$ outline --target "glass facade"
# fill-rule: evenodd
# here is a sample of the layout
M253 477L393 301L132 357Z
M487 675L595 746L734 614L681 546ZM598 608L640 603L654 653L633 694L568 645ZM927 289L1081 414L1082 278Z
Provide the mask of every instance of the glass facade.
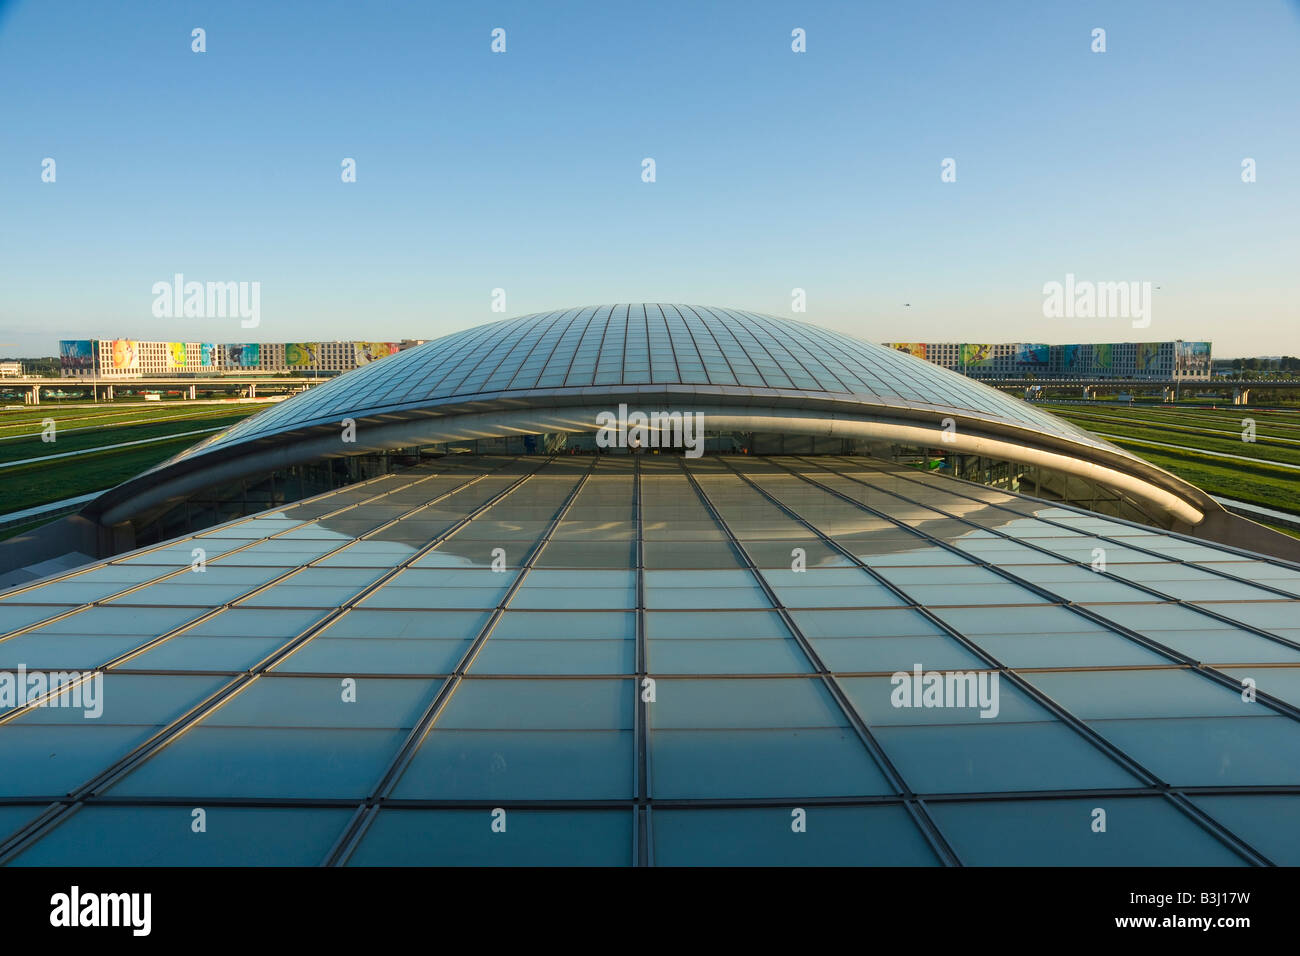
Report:
M849 456L448 455L0 593L0 864L600 864L1294 864L1300 807L1300 568L1126 521L884 460ZM480 355L463 369L475 389L569 377L594 317L520 321L517 369ZM740 338L670 367L673 349L695 326L663 319L638 376L776 375L765 364L725 362ZM3 675L58 670L99 685L99 714L4 693ZM620 374L594 348L575 373L591 380ZM527 329L555 346L528 360ZM551 361L561 340L572 348L571 362Z
M411 467L419 462L451 455L477 455L630 454L629 450L600 448L595 432L483 438L326 459L220 482L132 517L132 544L138 547L207 528L219 522L280 506L339 487ZM1104 484L1037 465L890 442L835 438L794 433L705 431L701 443L703 454L867 456L1051 500L1075 504L1092 511L1162 528L1171 528L1173 519ZM664 454L681 454L681 449L665 449Z
M611 392L620 387L691 386L703 393L806 395L887 405L899 401L1008 422L1114 452L1118 449L1054 416L964 376L886 347L797 321L741 311L670 304L636 303L569 309L496 322L449 335L363 367L299 395L242 422L181 454L181 458L314 424L393 411L497 397L576 395L593 388Z

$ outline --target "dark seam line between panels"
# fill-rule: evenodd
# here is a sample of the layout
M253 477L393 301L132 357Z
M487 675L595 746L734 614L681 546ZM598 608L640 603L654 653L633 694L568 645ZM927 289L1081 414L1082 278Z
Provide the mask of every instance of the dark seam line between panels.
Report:
M480 391L492 377L526 335L531 322L521 321L514 324L504 332L458 383L455 387L458 391L463 388L466 380L476 377L482 371ZM494 354L499 357L490 367L486 367Z
M601 361L605 353L605 345L612 320L614 306L597 306L593 318L603 309L607 308L611 310L605 315L599 344L597 348L592 370L590 387L595 387L596 381L599 376ZM620 359L620 377L622 367Z
M727 537L730 544L781 619L848 722L890 785L909 804L915 802L915 794L843 694L842 689L785 607L755 566L750 556L685 463L679 459L678 464L701 502L720 529ZM945 865L960 866L961 862L956 853L923 809L908 810L940 862Z
M700 349L699 342L690 323L677 305L668 303L668 307L673 310L690 340L701 368L706 384L712 384L709 378L709 371L704 358L704 352ZM694 384L684 382L682 384Z
M500 334L495 341L487 339L491 346L455 385L453 394L460 394L459 390L465 386L465 382L479 375L480 369L483 369L480 386L476 386L476 391L481 391L507 358L512 354L519 343L526 335L531 325L527 320L537 318L529 316L516 321L512 321L511 325ZM499 356L489 369L486 366L494 355Z
M821 330L800 321L797 331L821 346L823 354L834 361L829 362L817 356L799 336L792 334L791 340L808 359L815 362L840 386L840 390L849 394L865 394L878 398L894 395L899 398L904 398L896 394L896 388L892 391L885 391L886 382L881 382L878 372L873 384L871 363L866 360L866 354L859 351L839 353L838 349L843 347L843 343L838 343L820 335ZM775 327L766 316L752 314L753 319L771 332ZM858 385L845 381L833 366L837 366ZM820 381L814 373L814 379Z
M304 570L319 568L321 563L347 551L357 544L390 529L400 523L452 497L483 480L495 476L505 465L468 479L386 521L360 536L316 557L294 569L213 609L211 613L179 626L156 639L124 653L101 666L105 669L115 668L132 659L208 620L219 612L234 606L252 596L270 589ZM359 594L334 610L338 613L328 613L309 629L319 631L323 625L334 623L344 612L348 605L360 598ZM287 656L279 653L288 645L287 641L261 661L246 669L241 669L243 673L256 673L263 664L267 666ZM390 575L385 575L379 580L386 581ZM333 516L321 515L322 520ZM365 503L373 503L373 498Z
M854 554L790 508L774 495L754 482L734 468L729 461L719 459L772 504L805 527L819 538L823 544L853 562L855 566L864 571L878 583L906 602L909 608L919 612L934 625L940 628L987 662L994 664L1000 672L1011 678L1013 682L1023 687L1027 684L1007 666L969 641L952 627L931 613L928 608L916 605L902 589L875 572L873 568L865 564L858 555ZM1205 829L1209 829L1213 834L1216 827L1222 827L1216 821L1209 819L1213 826L1207 826L1200 817L1205 816L1201 810L1193 807L1180 795L1169 793L1170 799L1186 814L1190 814ZM1149 782L1156 782L1156 788L1147 788L1158 793L1168 793L1173 790L1148 772ZM1268 862L1266 858L1225 828L1221 828L1235 840L1252 851L1261 861ZM1142 766L1118 748L1114 748L1115 752L1121 755L1133 765L1125 770ZM1238 852L1231 843L1215 832L1217 838ZM1086 725L1079 721L1074 729ZM1069 714L1062 707L1061 713ZM1113 758L1115 754L1107 754Z
M1021 674L1115 673L1192 670L1189 666L1176 663L1134 665L1061 665L1014 668ZM248 668L207 668L181 669L161 667L115 670L110 673L130 676L186 677L190 676L233 677L252 672L260 662ZM533 680L537 679L602 680L617 677L632 679L639 676L634 669L620 673L479 674L474 679L483 681ZM431 680L449 678L451 671L368 671L364 675L368 680L383 681ZM697 672L660 672L660 676L682 681L736 679L753 675L738 675L733 672ZM860 611L917 610L915 606L892 605L872 606L818 606L814 608L794 608L799 611ZM340 671L311 671L276 668L275 675L296 678L331 678L340 676ZM838 677L853 678L890 677L896 670L873 671L841 669L835 672ZM1300 664L1274 664L1240 665L1232 667L1257 667L1264 670L1299 671ZM807 677L810 671L761 671L762 676L776 678ZM484 609L462 608L439 608L434 610L461 613ZM1227 720L1235 718L1224 715L1204 715L1201 720ZM691 612L724 615L736 609ZM186 630L200 622L196 620L177 626ZM299 607L293 609L311 611L327 609ZM758 638L768 642L779 642L785 639ZM625 609L617 613L634 614L633 609ZM676 613L675 609L665 609L661 613ZM503 643L520 639L501 639ZM392 638L399 641L419 639Z
M628 350L628 330L631 323L630 314L630 306L626 304L615 304L610 317L611 324L619 307L624 308L622 333L620 344L620 383L626 382Z
M566 313L569 317L569 321L555 337L554 343L545 360L539 365L533 384L525 387L532 388L544 387L539 384L547 369L555 359L558 351L575 328L580 320L583 309L575 308ZM577 350L577 342L581 341L582 332L586 326L577 334L570 357L570 365ZM520 372L527 363L526 359L521 365ZM517 372L511 383L519 377Z
M1163 655L1220 685L1239 692L1241 688L1240 682L1149 636L1110 619L1086 604L1077 604L1041 585L1037 585L986 559L957 549L969 562L992 572L1023 587L1029 587L1041 596L1112 630L1131 641ZM1000 531L983 527L940 508L846 475L837 475L869 489L934 512L949 519L1038 551L1065 564L1074 564L1051 550L1015 538ZM1293 649L1300 649L1299 645L1259 628L1205 611L1206 616ZM1159 598L1164 602L1191 609L1201 610L1153 588L1103 572L1092 572ZM1300 721L1300 707L1258 691L1256 696L1284 716Z
M960 488L951 494L1015 515L1018 518L1030 518L1075 534L1098 539L1113 545L1152 556L1162 563L1176 564L1274 593L1283 598L1296 599L1296 594L1271 585L1240 577L1220 568L1209 568L1194 564L1187 559L1168 556L1138 544L1095 531L1084 532L1056 519L1021 512L1000 503L987 501ZM1004 494L1070 511L1085 517L1119 523L1149 533L1154 531L1189 543L1224 551L1233 556L1243 556L1288 570L1300 570L1300 566L1264 554L1255 554L1203 539L1142 525L1125 518L1092 512L1069 503L1052 501L1023 493L994 489ZM932 487L908 474L904 468L896 472L891 470L886 473L928 489ZM991 487L950 475L951 480L984 488Z
M916 381L905 383L911 386L914 398L908 399L899 394L899 380L894 376L886 363L878 361L881 357L859 347L860 343L850 339L837 342L825 334L827 330L800 321L798 327L803 336L794 339L805 355L827 371L848 393L872 395L878 399L892 396L907 401L919 401L934 405L933 397L927 399ZM755 318L771 326L769 317L756 314ZM836 370L837 368L854 381L845 381ZM813 348L820 347L820 353Z
M157 637L87 671L85 677L72 686L88 680L95 671L104 671L154 647L166 640L205 622L233 605L238 601L279 583L303 568L296 567L227 601L211 607L194 618L168 629ZM84 603L56 616L32 623L0 638L0 642L28 633L36 629L96 607L130 607L139 605L106 603L135 591L189 572L190 566L186 565L174 571L132 586L114 594L107 595L93 602ZM250 541L246 544L222 553L213 560L220 560L281 536L289 534L306 526L327 518L331 518L360 506L378 501L390 494L405 490L423 482L441 476L434 474L404 484L398 487L297 524L293 527ZM426 503L423 507L433 503L474 483L489 473L474 477L456 486L448 492ZM28 706L14 709L0 716L0 725L39 704L39 700L30 702ZM318 557L310 563L327 558L351 546L356 541L350 541ZM79 573L85 573L112 564L115 559L109 559ZM360 540L389 526L390 522L367 533L356 540ZM417 507L393 520L395 521L407 517L421 508ZM198 540L198 535L192 535L180 541L191 541ZM178 539L174 539L165 546L175 547ZM255 515L245 519L239 519L239 523L259 516ZM230 567L248 567L250 566L230 565Z
M647 305L643 302L640 306L642 313L641 317L645 339L645 352L647 384L654 385L654 368L655 364L652 345L653 337L651 331L651 321ZM668 345L671 353L671 341ZM676 370L676 362L674 357L674 367ZM680 382L680 371L677 376Z
M1190 544L1207 547L1249 559L1262 561L1289 570L1300 570L1300 562L1294 562L1231 545L1206 540L1187 533L1151 527L1121 516L1102 515L1071 503L1043 498L1017 491L1005 493L1030 501L1069 511L1083 517L1098 518L1148 533L1156 530L1162 535ZM976 482L954 476L947 476L964 485L985 488L989 487ZM1141 546L1121 543L1124 547L1159 555ZM1037 519L1072 530L1068 525L1059 524L1056 519L1042 518ZM1161 560L1183 563L1182 559L1171 558L1161 555ZM1023 513L1008 509L1003 505L993 504L992 507L1003 508L1023 517ZM969 493L961 492L965 496L970 497ZM894 464L889 462L881 462L886 465Z
M793 619L752 562L747 559L753 575L760 580L773 605L780 608L783 618L788 619L793 633L799 635L800 642L832 688L838 705L855 725L860 722L873 753L879 749L879 759L892 770L900 785L909 814L942 859L946 851L959 866L960 862L955 851L936 823L875 740L866 723L849 701L835 674L830 671L815 653L810 642L793 624ZM719 461L741 480L788 517L814 534L824 545L848 559L898 596L895 589L871 572L856 555L849 552L779 500L751 481L728 461L720 456Z
M91 566L80 568L57 581L48 581L41 584L74 582L76 577L107 567L150 567L150 565L127 565L126 560L135 555L166 547L175 547L184 543L201 542L205 534L234 527L247 522L261 519L272 513L286 510L284 506L274 506L227 524L218 525L172 539L150 548L108 558ZM265 542L293 532L324 519L336 517L363 505L373 504L383 498L439 476L430 474L404 483L313 518L300 520L292 527L254 539L206 560L205 564L222 561L232 555L241 553ZM132 584L120 591L107 594L91 602L83 602L78 610L102 606L139 590L191 571L192 564L182 561L175 571L159 573L158 577ZM375 481L397 476L390 474L376 477ZM345 489L333 489L337 492Z
M789 387L805 389L808 387L796 384L793 377L785 367L768 348L765 338L769 339L775 344L781 344L784 351L803 369L802 364L784 344L779 342L778 338L769 334L760 335L744 315L731 310L709 308L712 315L725 325L729 318L737 328L741 329L761 352L790 383ZM768 382L767 377L760 369L759 374L770 389L787 387ZM809 375L810 380L819 385L815 376ZM757 370L758 365L754 363Z
M650 815L649 794L650 790L649 775L648 707L641 694L648 671L648 658L646 642L644 516L641 456L633 455L633 498L636 521L635 561L636 565L636 607L635 626L636 648L635 720L636 728L636 852L635 859L637 867L653 866L651 839L653 822Z
M332 624L344 613L349 603L362 599L392 575L383 577L307 629L296 638L290 638L278 649L253 668L236 675L234 679L221 687L206 699L195 704L191 709L161 728L153 735L87 783L63 798L71 807L90 792L95 781L111 773L114 767L122 767L137 755L141 755L156 742L165 742L165 737L179 733L186 728L187 724L210 712L257 676L258 668L266 670L319 632ZM272 586L299 568L255 588L215 608L195 619L169 630L156 640L149 642L148 647L152 647L184 632L244 599ZM493 473L487 473L473 477L420 506L368 533L376 533L404 518L454 494ZM129 658L146 649L142 647L104 665L100 670ZM25 707L11 712L0 720L0 724L31 708ZM316 560L322 559L349 547L356 541L350 541ZM0 862L8 857L8 848L0 847ZM39 819L30 823L24 830L29 830L41 823ZM345 508L319 517L327 517L350 509ZM276 535L287 533L296 529L286 529ZM384 496L375 496L371 501Z
M882 476L905 480L926 491L936 491L976 503L986 508L1002 511L1022 520L1033 520L1068 532L1073 536L1097 539L1122 549L1134 551L1152 557L1155 563L1177 565L1265 591L1287 600L1297 600L1297 594L1263 583L1253 581L1216 568L1205 568L1186 559L1166 555L1138 544L1097 531L1080 529L1059 521L992 502L959 489L951 492L914 480L903 471L880 469ZM1286 563L1265 555L1243 552L1239 554L1216 542L1193 538L1139 524L1117 517L1077 508L1066 503L1037 498L1020 492L999 492L1031 502L1073 511L1083 517L1126 525L1149 534L1156 530L1162 535L1182 539L1193 545L1224 551L1233 556L1242 556L1290 570ZM1041 551L1065 563L1084 566L1047 548L1024 541L992 528L976 525L980 530L1006 537L1029 548ZM1183 603L1183 599L1164 594L1151 587L1108 571L1093 572L1125 584L1161 595L1164 600ZM1251 625L1225 618L1229 623L1251 630L1276 642L1299 648L1299 644L1282 637L1257 630ZM876 490L882 490L878 486L839 472L832 473ZM917 505L939 512L943 510L917 499ZM990 487L958 478L949 478L963 484ZM1205 615L1215 617L1217 612L1198 609ZM910 500L898 492L890 491L895 497ZM1228 600L1221 603L1243 603Z
M1165 782L1036 687L961 634L923 608L916 608L983 660L991 662L1020 689L1057 716L1105 753L1142 779L1153 782L1166 794L1173 789ZM1187 801L1171 793L1170 801L1203 828L1252 863L1268 865L1270 861L1246 842L1199 811L1191 812ZM962 557L976 565L981 563L941 540L909 526L810 478L790 471L797 477L853 505L952 553ZM986 569L1046 597L1049 593L985 563ZM911 603L905 592L872 573L875 577Z
M922 530L912 526L815 479L787 468L789 474L855 507L887 522L929 544L963 559L966 564L985 569L1057 606L1065 607L1081 616L1168 658L1173 662L1186 666L1190 663L1175 652L1119 624L1089 613L1083 608L1070 604L1046 589L988 562ZM863 563L863 567L876 580L905 602L906 606L921 613L981 658L993 664L997 669L1015 673L991 654L911 598L903 586L895 584ZM1161 786L1168 786L1136 762L1126 757L1131 762L1130 771L1137 769ZM1033 685L1017 680L1016 685L1029 690L1035 699L1048 699ZM1087 729L1076 717L1066 711L1071 727ZM1056 713L1057 706L1053 703L1051 710ZM1097 738L1089 731L1089 739Z
M1021 539L994 528L990 528L954 514L941 507L848 475L830 471L823 466L817 465L835 476L933 512L982 532L988 533L1051 557L1059 564L1080 568L1087 567L1047 548ZM1167 603L1182 606L1252 634L1293 649L1300 650L1300 644L1252 625L1203 609L1153 587L1118 575L1109 571L1092 571L1098 576L1159 598L1158 602L1123 601L1119 602L1093 602L1114 604L1143 603ZM1036 590L1080 614L1093 617L1096 621L1136 642L1194 668L1203 665L1186 655L1165 646L1149 637L1110 620L1087 606L1088 602L1077 603L1069 601L1045 588L1016 576L1016 583ZM1141 551L1158 559L1159 563L1184 565L1199 570L1195 565L1161 556L1157 553L1091 532L1084 533L1065 525L1058 525L1049 520L1003 508L1019 518L1050 523L1074 534L1105 541L1121 548ZM957 549L956 553L963 557L968 563L988 569L1004 577L1015 574L974 554ZM998 507L975 497L961 495L969 500L990 507ZM1280 597L1296 601L1296 595L1279 592ZM1257 586L1243 579L1232 579L1239 583ZM800 458L803 463L813 465L806 458ZM1086 513L1091 517L1099 517L1094 513Z
M745 328L763 350L791 381L794 388L807 388L807 386L794 385L793 377L786 371L779 360L770 351L758 332L762 332L769 339L780 346L783 352L793 360L805 377L825 391L828 391L817 375L807 368L791 345L796 344L792 338L789 344L781 340L768 324L757 321L757 317L751 314L728 309L719 310ZM844 392L851 392L836 374L827 369L828 373Z
M415 381L399 394L395 389L391 396L396 402L417 401L409 398L423 382L426 397L439 394L444 382L448 382L469 359L482 335L473 334L476 329L470 329L458 334L455 339L447 340L443 346L432 350L428 356L422 357L419 373L414 376ZM442 359L445 354L447 358L441 374L434 379L432 374L428 374L432 369L434 359ZM467 373L461 376L461 380L467 377Z
M633 323L632 308L632 303L620 303L619 307L624 309L621 361L620 370L620 383L626 383L627 377L627 367L629 359L630 343L632 336L631 327Z
M685 384L678 358L677 349L673 339L672 330L666 314L663 309L662 304L653 303L654 307L658 310L660 319L662 323L667 346L672 358L678 384ZM654 385L654 364L653 349L650 345L648 335L647 344L650 352L651 382ZM650 321L647 307L647 330Z
M1096 798L1153 798L1173 792L1190 798L1208 796L1300 796L1300 785L1264 785L1256 786L1198 786L1172 787L1167 792L1154 787L1093 788L1035 791L924 792L915 794L916 799L932 803L975 803L1028 802ZM187 796L117 797L107 793L85 797L81 802L88 806L123 806L162 807L206 805L233 807L261 807L287 809L323 807L341 809L356 809L356 798L307 798ZM855 807L904 804L904 798L897 794L861 794L849 796L659 798L654 801L655 808L721 809L759 807L789 808L793 798L806 805ZM511 801L514 808L562 810L581 809L635 809L635 801L611 797L607 799L547 799ZM384 801L384 809L482 809L500 806L500 800L389 798ZM0 798L0 806L25 806L37 809L51 804L71 802L68 796L51 795Z
M111 798L106 796L102 797L92 795L88 799L92 800L96 803L102 803L117 802L117 798ZM1043 794L1034 794L1020 794L1012 795L1013 798L1024 799L1031 799L1037 797L1043 796ZM960 795L940 795L934 799L956 799L961 798ZM1195 790L1198 792L1206 792L1208 788L1171 788L1177 790ZM964 561L971 564L976 564L977 562L972 560L970 555L960 554ZM1239 788L1224 792L1242 793L1243 792L1257 792L1258 788L1244 791ZM549 806L572 805L572 802L555 802L546 805ZM985 798L981 795L969 795L963 798L972 800ZM1283 789L1275 788L1274 789L1262 791L1265 792L1289 792ZM1090 791L1070 791L1065 794L1076 794L1081 793L1086 794ZM785 805L789 803L787 799L782 801L775 801L776 805ZM705 801L701 801L699 805L715 805L715 802ZM622 801L616 801L611 805L616 806L620 806L627 805ZM302 804L313 805L310 801L297 801L297 805L304 805ZM349 806L354 805L354 801L344 801L343 806ZM869 801L865 799L856 802L878 802L873 799ZM191 622L185 626L186 628L194 626L195 622ZM150 802L146 800L144 801L135 801L138 803L148 804ZM284 534L294 529L286 529L287 530L276 534ZM852 804L854 800L840 801ZM669 805L672 801L665 801L663 805ZM238 805L238 801L231 801L233 805ZM1208 792L1217 792L1211 787ZM408 484L401 486L404 488L412 486ZM910 532L915 533L914 529L907 528ZM892 802L898 802L897 798L892 798ZM249 801L250 804L254 804L258 801ZM290 805L284 804L276 803L272 805ZM16 801L4 801L10 803ZM682 805L690 805L689 802ZM323 560L323 556L318 560ZM927 505L923 507L932 507ZM638 541L638 546L641 544ZM888 799L884 802L889 802ZM266 803L266 801L261 802Z
M360 804L353 825L341 835L321 862L320 866L340 866L353 853L377 816L381 806L390 794L464 678L466 672L531 570L533 561L546 545L600 461L599 456L593 456L587 470L578 476L564 501L558 508L544 532L535 542L519 566L519 572L468 648L452 674L443 682L369 794ZM538 469L524 478L534 477L544 469ZM520 482L511 486L510 492L521 486ZM548 465L555 461L553 457L547 460Z
M213 712L246 688L271 667L333 623L357 602L371 595L408 566L493 504L526 481L535 472L527 472L500 492L446 529L422 548L396 565L306 630L299 637L289 641L259 665L260 670L243 673L162 727L145 741L69 793L61 812L43 815L26 826L0 847L0 865L4 864L54 826L75 809L84 797L111 786L144 761L175 740L202 718ZM264 590L269 584L252 590L240 600Z
M573 367L580 352L583 341L586 339L587 333L598 311L598 307L593 307L574 345L572 353L566 366L565 373L558 387L569 387L569 379L572 374ZM593 380L594 378L594 365L593 367ZM596 356L598 360L598 349Z
M641 322L643 330L645 345L646 377L648 381L644 384L652 385L654 381L654 364L653 351L651 345L650 322L647 308L644 303L638 305L642 310ZM631 324L631 310L633 306L629 306L629 324Z
M1162 602L1174 604L1294 650L1300 650L1300 643L1273 633L1264 628L1229 617L1159 590L1155 587L1126 578L1111 571L1093 571L1098 575L1160 598ZM1297 595L1212 569L1204 569L1187 561L1168 557L1141 547L1095 532L1083 532L1046 519L1017 512L1012 509L1003 509L1022 518L1041 521L1085 537L1094 538L1123 549L1138 551L1156 558L1158 563L1173 564L1213 574L1228 580L1269 592L1289 601L1297 601ZM929 505L922 501L914 501L896 492L885 492L982 530L1053 557L1063 563L1081 567L1086 565L1071 560L1047 548L1024 541L992 528L988 528L957 517L936 506ZM988 507L1001 507L972 496L960 496ZM1300 710L1281 702L1291 715L1300 719ZM1199 668L1211 666L1187 657L1187 661ZM1235 602L1227 601L1220 603L1271 603L1262 601ZM842 476L860 484L864 483L847 475ZM873 490L885 491L872 483ZM1087 513L1092 517L1097 517L1096 513ZM1194 542L1206 546L1204 542Z
M725 359L739 387L748 389L772 387L759 369L750 353L743 345L733 329L727 326L722 319L710 308L701 306L693 309L704 325L708 327L722 350ZM728 341L736 346L735 353L738 358L742 357L754 368L754 372L764 384L760 386L746 385L739 382L739 373L731 362L726 349L722 347L718 332L714 331L713 322L724 332Z
M736 387L746 387L740 385L739 378L731 363L726 351L722 346L713 330L694 307L687 305L685 306L695 318L700 328L706 333L713 342L714 346L726 367ZM701 351L701 360L704 367L706 377L711 385L719 384L712 381L709 365ZM689 330L690 322L678 309ZM695 342L695 337L692 329L692 338Z
M109 566L121 566L133 558L170 547L175 547L180 542L193 540L204 534L235 527L264 516L269 512L282 511L311 503L345 489L337 488L284 506L276 506L176 538L102 559L57 575L35 581L4 592L6 600L0 606L26 603L11 599L32 590L55 584L67 582L90 572ZM58 620L141 587L160 581L177 572L166 572L158 577L104 596L93 602L82 602L60 614L2 633L1 641ZM271 538L295 529L286 530L251 540L246 544L222 553L221 557L240 552ZM356 502L321 517L329 517L415 483L409 482L399 488L380 493L362 502ZM351 489L391 479L395 475L385 474L344 488ZM298 527L319 519L305 519ZM189 569L188 564L177 570L182 571Z
M573 309L562 312L552 313L550 321L539 333L506 384L500 387L499 391L511 391L515 382L532 357L542 345L548 334L562 325L564 317L569 316L569 322L563 325L563 330L556 335L555 340L547 356L548 361L558 347L564 335L572 324L579 310ZM540 379L542 371L547 363L543 362L539 368L536 379ZM494 371L493 376L489 376L489 380L496 375ZM537 387L533 385L523 387Z
M793 336L793 342L807 359L823 369L836 381L845 392L852 394L866 394L878 400L893 394L897 389L887 384L888 380L881 381L878 372L873 378L873 365L860 349L842 352L814 326L801 322L798 327L804 336ZM771 328L775 327L768 317L755 314L754 319ZM813 350L819 344L823 350L820 354ZM923 395L921 389L915 389L917 396Z
M1174 788L1034 685L955 629L932 614L927 608L915 607L934 623L963 644L967 649L992 665L1018 688L1139 779L1158 788L1169 797L1173 804L1223 843L1253 864L1271 865L1271 861L1234 833L1198 811L1191 813L1187 801L1172 792ZM910 526L813 479L786 468L795 477L823 490L861 510L865 511L952 553L970 560L969 556L945 542ZM1053 597L1049 592L986 563L983 567L1043 597ZM868 568L868 572L896 594L911 602L905 592ZM1066 605L1078 613L1079 608ZM1119 627L1110 623L1112 629ZM1124 629L1125 636L1131 633Z
M731 329L726 327L720 318L706 307L692 308L692 310L714 338L731 373L739 388L752 389L757 386L740 383L740 374L731 360L733 354L738 360L742 358L752 366L756 375L765 382L765 380ZM728 349L721 344L723 332L727 340L736 347L728 355Z
M521 334L499 363L484 380L483 388L503 392L510 391L512 382L549 332L558 325L561 318L567 313L553 312L543 316L538 320L526 326ZM491 382L504 370L510 376L504 385L490 386ZM513 372L509 370L507 363L515 356L519 356Z

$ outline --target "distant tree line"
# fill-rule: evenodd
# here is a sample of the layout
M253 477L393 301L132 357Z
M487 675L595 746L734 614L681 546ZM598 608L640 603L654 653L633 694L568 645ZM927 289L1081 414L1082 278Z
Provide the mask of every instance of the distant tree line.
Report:
M3 357L0 361L8 362L15 361L22 363L24 374L31 375L59 376L61 369L60 358L56 356L32 358Z
M1300 371L1300 357L1283 356L1279 358L1239 358L1230 360L1227 366L1237 371L1284 371L1293 372Z

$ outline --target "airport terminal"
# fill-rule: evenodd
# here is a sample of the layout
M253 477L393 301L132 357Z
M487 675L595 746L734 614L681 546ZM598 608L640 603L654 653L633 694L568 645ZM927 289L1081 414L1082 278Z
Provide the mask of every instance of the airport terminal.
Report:
M68 672L69 685L11 703L0 715L0 760L19 767L0 810L0 864L227 863L358 865L466 863L1015 865L1020 864L1298 864L1300 791L1290 770L1300 761L1300 542L1229 512L1200 488L1033 405L915 355L805 323L730 309L639 302L562 310L480 325L394 353L278 403L94 498L77 514L0 545L0 569L30 577L0 594L0 668ZM96 720L56 703L79 688L103 709ZM208 839L194 839L194 811L202 809Z

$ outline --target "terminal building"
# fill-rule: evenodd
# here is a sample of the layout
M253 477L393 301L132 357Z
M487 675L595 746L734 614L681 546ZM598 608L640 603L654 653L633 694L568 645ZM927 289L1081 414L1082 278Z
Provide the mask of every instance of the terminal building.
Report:
M399 342L342 341L299 343L229 343L153 342L130 339L60 340L61 377L112 381L157 377L185 377L257 373L340 374L419 344L423 340L403 340Z
M1187 342L1175 341L1140 343L1097 343L1056 345L1025 343L979 344L961 343L886 343L889 347L974 378L993 379L1044 378L1096 378L1206 381L1211 378L1211 342Z
M363 366L273 406L97 497L80 514L0 546L0 672L68 673L70 683L0 704L0 865L789 864L892 865L1300 865L1300 558L1295 540L1226 513L1202 490L1019 399L910 355L805 323L729 309L637 303L559 310L467 329ZM192 831L193 808L205 809L205 834Z

